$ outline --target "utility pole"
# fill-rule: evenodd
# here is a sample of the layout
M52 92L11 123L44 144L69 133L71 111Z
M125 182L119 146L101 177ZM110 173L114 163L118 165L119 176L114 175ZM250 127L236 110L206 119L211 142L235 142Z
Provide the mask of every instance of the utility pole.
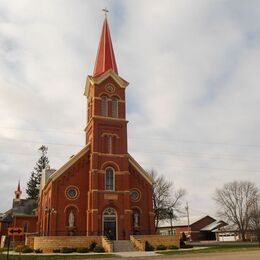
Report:
M186 202L186 207L185 208L187 213L188 227L189 241L191 241L191 238L190 225L189 210L188 202Z

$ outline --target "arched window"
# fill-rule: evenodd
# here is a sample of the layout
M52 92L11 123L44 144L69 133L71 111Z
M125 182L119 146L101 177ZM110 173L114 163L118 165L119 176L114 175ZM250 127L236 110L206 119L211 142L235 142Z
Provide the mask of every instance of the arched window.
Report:
M112 97L112 117L117 118L118 116L118 98L114 97Z
M105 96L101 96L101 115L103 116L107 116L107 97Z
M114 169L110 167L106 169L105 176L105 190L114 190Z
M117 236L117 215L115 209L111 208L108 208L104 210L103 215L103 234L108 237L109 240L116 240Z

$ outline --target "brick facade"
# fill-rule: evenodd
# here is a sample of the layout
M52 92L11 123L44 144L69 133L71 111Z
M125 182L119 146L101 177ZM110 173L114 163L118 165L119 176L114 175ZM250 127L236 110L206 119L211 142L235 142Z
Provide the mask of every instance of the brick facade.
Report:
M87 124L85 129L86 143L85 147L49 177L42 187L38 205L38 230L40 235L47 236L87 236L108 235L112 240L119 239L128 239L132 233L145 234L154 234L154 218L152 200L152 179L128 153L127 144L127 130L125 90L128 83L117 74L114 55L107 20L105 19L95 66L98 70L93 75L87 78L85 94L87 98ZM97 62L105 62L102 64L97 65Z

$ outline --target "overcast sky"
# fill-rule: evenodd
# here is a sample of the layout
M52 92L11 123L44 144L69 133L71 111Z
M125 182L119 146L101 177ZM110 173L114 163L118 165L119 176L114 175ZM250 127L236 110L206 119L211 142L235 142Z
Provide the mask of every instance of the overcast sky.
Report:
M48 154L51 166L57 169L73 154L80 150L84 143L84 128L86 124L86 99L83 95L86 76L92 73L104 16L101 9L107 7L110 11L108 17L119 73L125 79L131 83L127 88L127 111L129 151L145 169L154 169L174 182L175 188L185 188L188 193L185 200L189 202L192 215L215 214L216 208L212 197L215 189L230 181L237 180L250 180L260 187L260 123L259 119L260 103L260 1L255 0L162 0L158 1L144 0L85 1L31 0L0 0L0 177L0 213L10 208L18 180L20 179L24 196L27 182L39 156L38 149L43 143L49 147Z

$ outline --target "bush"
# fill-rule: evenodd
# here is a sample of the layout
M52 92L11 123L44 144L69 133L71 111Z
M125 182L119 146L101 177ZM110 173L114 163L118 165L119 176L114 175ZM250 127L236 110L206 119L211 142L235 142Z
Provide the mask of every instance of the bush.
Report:
M95 246L94 250L93 251L97 253L101 253L106 251L105 250L102 246Z
M169 247L168 245L168 249L174 250L175 249L180 249L178 247L174 245L170 245Z
M34 252L34 250L28 246L25 246L23 247L21 252L24 253L30 253Z
M18 245L20 246L16 246L14 250L15 252L24 253L32 253L34 250L28 246L22 245Z
M22 250L24 247L24 245L19 245L15 247L14 251L17 252L22 252Z
M145 251L154 251L154 247L147 241L145 243Z
M86 247L79 247L81 248L77 248L76 252L79 253L88 253L89 251L90 250Z
M62 253L66 253L64 254L71 253L72 253L76 251L76 249L74 248L64 247L59 251Z
M62 251L59 249L53 249L53 253L60 253Z
M193 246L191 245L183 244L185 245L181 245L180 248L188 249L189 248L193 248Z
M164 245L159 245L155 248L158 250L166 250L168 248Z
M89 251L94 251L95 247L97 246L97 242L96 241L92 241L90 245L89 246Z
M5 251L7 251L7 248L0 248L0 254Z
M41 253L44 251L41 249L35 249L34 251L36 254Z

